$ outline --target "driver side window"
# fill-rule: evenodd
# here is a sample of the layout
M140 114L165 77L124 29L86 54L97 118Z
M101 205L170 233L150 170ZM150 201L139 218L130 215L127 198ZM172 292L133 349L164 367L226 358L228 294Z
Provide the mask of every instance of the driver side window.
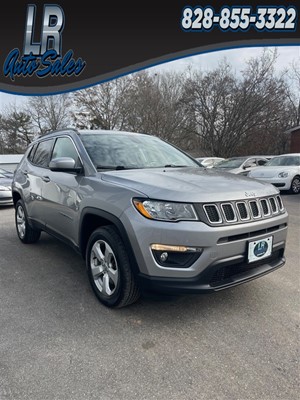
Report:
M56 140L53 151L51 160L52 159L63 157L69 157L75 160L75 167L80 166L80 162L78 154L76 149L73 143L69 138L65 137L61 137Z
M256 162L254 158L252 159L250 159L245 162L244 166L245 168L256 167Z

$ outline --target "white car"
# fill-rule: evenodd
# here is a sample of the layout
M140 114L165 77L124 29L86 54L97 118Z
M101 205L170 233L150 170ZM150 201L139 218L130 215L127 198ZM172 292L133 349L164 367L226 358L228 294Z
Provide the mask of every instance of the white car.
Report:
M214 168L224 171L236 174L247 176L251 170L255 169L259 166L265 165L269 160L263 156L249 156L247 157L236 157L228 158L223 161L219 162Z
M225 160L224 158L218 157L203 157L199 158L196 158L197 161L200 162L203 166L207 168L211 168L215 166L221 161Z
M286 154L274 157L270 160L269 160L267 164L261 168L257 168L249 173L249 177L271 183L275 186L280 190L289 190L291 193L296 194L300 193L300 153L294 153L290 154Z

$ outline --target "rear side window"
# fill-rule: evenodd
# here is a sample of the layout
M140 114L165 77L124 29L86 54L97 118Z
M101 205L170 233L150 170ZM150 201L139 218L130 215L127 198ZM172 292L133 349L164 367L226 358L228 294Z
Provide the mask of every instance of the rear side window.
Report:
M265 165L267 161L267 160L262 159L258 159L257 162L258 165L261 166Z
M53 139L49 140L46 140L39 143L32 160L33 164L38 165L36 166L47 168L49 164L52 147L53 143Z
M37 149L37 144L35 144L30 151L29 156L28 154L28 159L32 162L33 162L33 158L35 153L36 147Z

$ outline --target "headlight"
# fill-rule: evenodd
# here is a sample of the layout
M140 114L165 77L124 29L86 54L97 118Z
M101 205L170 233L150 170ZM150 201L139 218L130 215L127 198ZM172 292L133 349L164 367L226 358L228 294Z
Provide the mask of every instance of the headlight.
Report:
M9 187L1 186L0 187L0 191L10 191L11 189Z
M177 203L161 201L153 200L142 200L134 199L133 203L137 210L145 217L149 219L169 221L192 220L199 220L195 212L194 208L191 204L181 203Z
M284 178L288 177L288 172L281 172L277 175L279 176L277 177Z

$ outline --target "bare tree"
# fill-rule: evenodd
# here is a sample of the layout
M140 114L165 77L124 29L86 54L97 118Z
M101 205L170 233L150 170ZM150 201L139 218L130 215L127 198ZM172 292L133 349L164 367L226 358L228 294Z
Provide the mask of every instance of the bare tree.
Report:
M76 125L80 128L89 127L93 129L123 130L126 122L127 114L124 104L127 94L132 82L131 77L124 77L109 82L76 92L73 97L75 111L73 115Z
M206 73L200 72L195 73L187 82L182 97L182 101L190 118L196 122L196 134L200 136L203 147L211 155L227 157L239 153L252 136L255 131L260 132L260 140L256 142L255 153L258 153L266 128L274 126L279 118L279 111L286 94L286 86L284 80L275 76L274 71L274 65L276 61L276 52L268 52L264 51L260 57L251 59L247 64L240 77L235 75L230 65L225 60L214 70ZM245 152L249 152L249 148L245 148ZM272 145L267 147L271 149Z
M191 147L191 142L196 138L191 135L190 122L188 117L180 102L185 81L186 75L181 73L163 74L151 74L145 71L133 75L132 84L128 96L125 102L126 113L127 117L126 122L127 129L133 131L152 134L186 148Z
M27 114L31 116L32 125L34 130L37 134L42 135L49 131L60 129L71 125L71 110L72 102L69 94L61 94L63 95L47 96L38 96L29 98L28 103L26 109Z
M286 71L286 75L288 79L289 90L287 92L287 98L289 99L291 108L291 113L290 115L292 119L292 126L300 126L300 61L294 61L290 66L290 68Z

